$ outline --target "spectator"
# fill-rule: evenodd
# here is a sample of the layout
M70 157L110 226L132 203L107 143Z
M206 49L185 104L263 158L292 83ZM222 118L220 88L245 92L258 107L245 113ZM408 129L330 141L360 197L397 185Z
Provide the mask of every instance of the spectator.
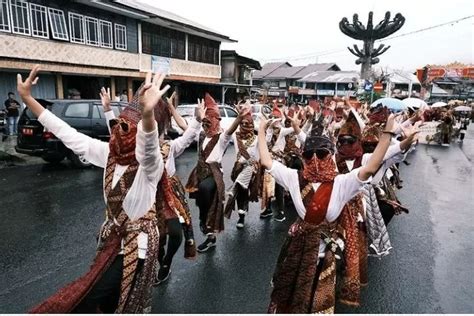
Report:
M6 112L8 128L8 135L12 136L17 134L17 126L19 114L19 111L21 107L20 103L14 99L15 95L12 91L8 93L8 98L4 103L5 108Z
M122 95L120 97L120 101L124 102L128 102L128 97L127 90L123 90L122 93Z
M115 95L114 100L115 102L119 102L121 101L121 97L119 92L116 92Z

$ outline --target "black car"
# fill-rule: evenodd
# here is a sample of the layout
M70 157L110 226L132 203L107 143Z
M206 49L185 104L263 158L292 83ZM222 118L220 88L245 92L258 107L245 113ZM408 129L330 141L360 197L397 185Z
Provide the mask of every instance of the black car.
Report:
M85 167L91 164L88 161L76 155L70 150L58 139L41 124L30 110L27 107L22 113L19 119L18 126L18 134L16 151L20 153L43 158L47 162L54 163L58 163L67 157L76 167ZM81 133L100 140L108 141L110 137L103 109L100 100L49 100L37 99L38 102L57 116ZM127 103L123 102L112 102L111 104L116 116L118 116Z

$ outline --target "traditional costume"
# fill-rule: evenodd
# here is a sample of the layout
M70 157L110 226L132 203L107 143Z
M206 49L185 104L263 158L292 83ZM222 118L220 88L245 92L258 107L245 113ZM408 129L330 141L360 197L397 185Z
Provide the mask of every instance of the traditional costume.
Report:
M207 92L205 98L206 114L202 124L208 132L202 132L199 138L198 149L198 161L196 166L191 173L186 186L186 191L190 193L190 198L196 199L196 203L199 208L200 216L200 226L201 230L207 237L205 241L196 249L200 252L204 252L215 246L216 240L216 234L224 229L224 213L225 191L221 162L226 148L232 136L221 130L220 123L220 115L218 105Z
M354 169L350 173L338 175L336 171L336 166L332 156L334 152L334 146L331 140L323 134L323 119L321 115L317 122L313 123L311 134L306 138L303 155L306 159L303 171L298 171L284 166L279 161L274 161L269 172L279 184L289 191L299 217L289 230L287 239L282 247L273 278L274 286L268 311L272 313L333 313L335 304L336 257L340 258L343 245L337 226L336 220L345 204L358 193L365 182L358 178L359 169Z
M142 115L138 110L138 96L123 110L118 119L114 120L109 143L96 140L78 132L46 109L38 119L46 127L70 149L93 164L104 169L104 199L106 203L106 219L100 230L96 257L88 272L82 277L60 290L54 295L30 311L34 313L93 313L97 312L110 313L141 313L150 312L152 283L155 271L159 245L159 237L155 207L156 188L165 167L159 149L157 127L150 133L144 133L140 120Z
M236 160L231 173L231 179L233 183L228 193L228 198L225 209L226 218L230 218L231 214L235 207L235 201L237 204L239 219L237 223L237 228L244 228L245 216L249 209L249 201L257 202L261 178L260 169L258 147L258 141L254 131L254 125L252 117L249 112L242 120L239 127L239 131L235 133L234 142L235 150L237 155Z

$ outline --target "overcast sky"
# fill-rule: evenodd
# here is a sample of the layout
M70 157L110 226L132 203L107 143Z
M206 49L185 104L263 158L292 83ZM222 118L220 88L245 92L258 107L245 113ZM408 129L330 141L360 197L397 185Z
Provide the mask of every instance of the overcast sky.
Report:
M369 10L374 12L374 26L382 19L386 11L391 11L393 16L399 12L407 18L405 24L394 36L474 15L474 0L433 1L423 0L396 0L386 1L368 0L344 1L340 0L318 1L311 0L275 1L241 0L237 1L202 0L197 1L185 0L158 1L148 0L140 0L199 23L239 41L232 44L223 44L222 49L234 49L240 54L260 61L262 65L266 62L275 60L288 61L294 65L303 65L316 62L335 62L344 70L360 70L354 62L356 58L345 47L362 43L346 36L339 31L338 23L345 16L351 21L353 13L358 13L360 22L366 25ZM383 43L393 46L381 58L380 66L387 66L398 69L413 70L428 64L444 64L456 61L467 63L474 63L474 17L454 24L390 40ZM324 55L320 54L328 51L332 53Z

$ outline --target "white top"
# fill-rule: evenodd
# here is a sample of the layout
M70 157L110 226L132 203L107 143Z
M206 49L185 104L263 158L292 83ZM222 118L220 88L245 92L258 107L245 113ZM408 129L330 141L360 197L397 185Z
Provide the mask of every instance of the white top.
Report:
M183 153L186 148L190 146L200 131L201 123L194 118L193 118L185 131L183 135L174 140L170 140L170 151L166 160L165 165L168 177L172 177L176 172L175 159ZM106 111L105 115L107 122L116 117L113 111ZM108 123L107 125L109 128L109 132L111 131Z
M326 219L329 223L335 221L339 216L345 204L353 198L362 188L365 183L369 183L371 181L370 177L366 182L359 179L358 175L360 168L357 168L346 174L337 175L335 178L326 216ZM289 192L298 215L303 219L305 218L306 210L302 200L298 172L297 170L289 168L277 161L273 161L271 169L267 171L274 177L276 182ZM322 240L319 250L319 256L324 257L325 244ZM322 183L313 183L313 188L316 191Z
M287 128L283 126L280 130L279 134L275 143L272 148L272 152L276 153L283 152L285 148L286 144L286 136L294 132L294 128L292 127ZM301 146L304 142L304 139L302 135L305 133L302 130L297 136L297 141L296 139L295 145L299 148L301 148ZM266 132L266 142L270 142L273 134L273 130L269 127Z
M372 179L371 184L378 184L382 180L383 176L388 169L396 163L402 162L406 158L406 153L402 152L400 146L400 142L392 138L392 143L387 150L383 160L382 165L375 175L373 175ZM367 153L363 155L361 163L362 166L366 165L370 159L372 155L371 153Z
M133 221L138 219L145 215L152 207L155 202L157 185L162 175L164 166L159 146L157 127L156 123L153 131L149 133L144 133L141 122L139 122L137 130L135 155L139 165L134 181L123 203L123 208L130 220ZM78 132L66 123L47 110L44 110L38 119L41 124L47 128L69 148L75 153L82 156L91 163L99 167L104 168L104 181L105 179L105 169L109 154L109 143L95 139ZM138 237L139 258L145 258L147 247L147 234L141 232ZM128 166L119 165L117 164L115 168L112 186L116 185L126 170ZM104 193L104 200L106 201L105 191Z
M201 123L196 120L197 119L192 119L188 127L183 134L183 135L171 141L170 142L170 151L167 159L165 163L165 167L167 172L168 177L172 177L176 172L175 159L183 153L186 148L190 146L196 137L199 133L201 128Z
M254 141L247 147L247 151L252 159L256 161L259 161L260 157L259 159L258 141L258 137L255 137ZM233 134L235 152L236 152L237 155L239 152L238 144L237 142L237 138L235 134ZM245 162L246 160L242 155L239 160L239 162Z
M228 144L230 141L232 136L227 134L224 130L220 135L219 138L218 142L214 147L212 151L206 161L206 163L210 163L214 162L221 163L224 154ZM203 142L203 150L204 150L211 139L212 138L206 137Z

